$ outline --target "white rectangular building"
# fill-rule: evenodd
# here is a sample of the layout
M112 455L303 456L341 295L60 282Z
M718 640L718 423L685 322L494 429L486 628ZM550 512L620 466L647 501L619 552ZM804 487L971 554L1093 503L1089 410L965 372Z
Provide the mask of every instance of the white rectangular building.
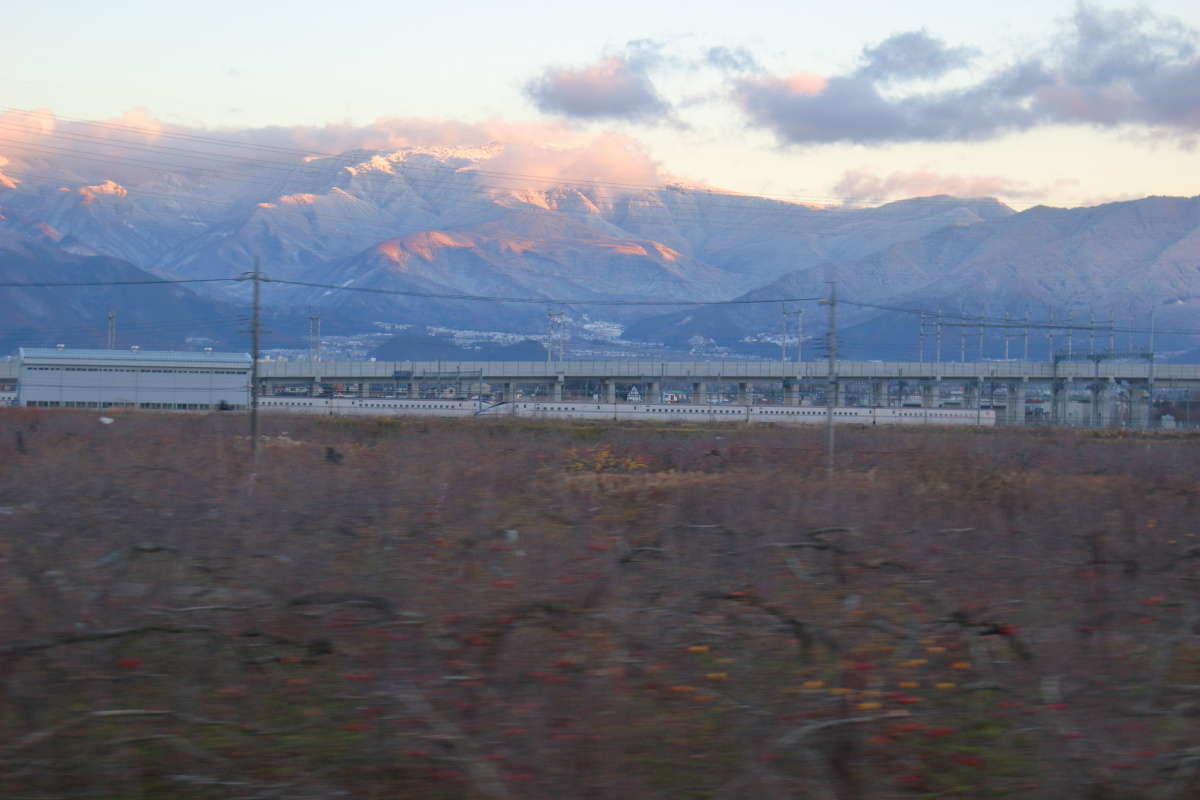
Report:
M20 348L16 404L27 407L167 409L196 411L222 409L245 409L249 403L251 360L249 354L239 353L72 349L62 348Z

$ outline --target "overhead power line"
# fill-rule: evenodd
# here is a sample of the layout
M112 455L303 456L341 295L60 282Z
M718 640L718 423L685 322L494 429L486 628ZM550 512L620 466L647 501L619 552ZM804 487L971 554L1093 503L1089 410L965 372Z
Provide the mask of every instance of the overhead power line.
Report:
M944 310L919 307L909 307L839 299L840 304L934 318L941 317L942 321L933 323L951 327L976 327L980 325L990 328L1026 329L1073 331L1091 331L1109 333L1146 333L1192 335L1200 335L1200 330L1179 328L1120 326L1102 321L1089 324L1067 320L1056 321L1052 319L1044 321L1014 319L1010 317L957 313Z
M439 293L364 287L342 286L333 284L277 279L262 277L263 282L330 290L436 299L532 304L544 304L578 306L694 306L775 304L783 302L814 302L822 299L817 297L796 297L763 299L699 300L630 300L574 299L535 297L519 297L492 295L480 295L464 293Z
M140 285L163 285L226 282L245 280L244 278L199 278L193 279L126 280L108 281L39 282L0 282L0 288L52 288L85 287L127 286Z
M336 291L432 299L503 303L574 306L601 306L692 307L742 305L765 305L824 301L828 298L813 296L796 296L761 298L738 298L719 300L688 300L674 299L652 300L577 298L488 295L453 292L437 292L352 286L272 278L265 276L240 275L228 277L117 281L21 282L0 282L0 288L62 288L170 285L225 282L232 283L256 280L266 283ZM1199 329L1123 326L1104 324L1086 325L1063 321L1028 321L990 316L942 312L943 324L971 327L981 325L988 327L1063 330L1090 330L1120 333L1150 333L1184 335L1200 335ZM939 311L924 308L898 306L839 298L838 304L916 315L937 316Z

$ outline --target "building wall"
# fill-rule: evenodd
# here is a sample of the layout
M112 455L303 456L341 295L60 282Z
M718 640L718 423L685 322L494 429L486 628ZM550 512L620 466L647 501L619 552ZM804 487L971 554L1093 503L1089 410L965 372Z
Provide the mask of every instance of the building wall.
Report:
M95 355L77 352L22 358L18 402L22 406L43 407L92 408L134 407L147 409L206 410L219 407L244 408L248 405L250 363L238 364L229 360L205 364L206 359L200 356L188 361L187 354L168 354L170 359L118 362L106 351L96 351Z

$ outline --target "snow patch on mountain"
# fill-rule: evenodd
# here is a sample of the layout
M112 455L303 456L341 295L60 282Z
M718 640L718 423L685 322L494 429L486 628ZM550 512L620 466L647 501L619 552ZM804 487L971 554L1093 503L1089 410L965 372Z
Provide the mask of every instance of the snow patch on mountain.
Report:
M4 156L0 156L0 188L15 190L20 182L19 179L4 174L3 168L12 162Z
M65 192L74 192L80 195L83 205L88 205L94 202L101 196L110 196L124 198L128 196L128 190L123 186L109 179L99 184L81 187L74 189L63 187L58 191Z

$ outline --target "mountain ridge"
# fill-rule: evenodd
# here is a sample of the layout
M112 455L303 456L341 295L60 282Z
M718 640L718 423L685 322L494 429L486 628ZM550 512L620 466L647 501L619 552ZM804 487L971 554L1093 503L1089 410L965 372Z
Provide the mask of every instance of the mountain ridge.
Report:
M843 296L867 303L1019 314L1035 306L1073 312L1139 303L1145 306L1200 295L1200 278L1190 265L1200 260L1196 198L1153 197L1076 209L1036 206L1019 213L993 198L922 197L867 208L823 207L672 184L649 186L547 180L489 167L504 158L505 146L488 142L474 147L419 146L304 156L289 151L258 159L184 163L183 157L129 159L4 153L7 181L0 190L0 228L9 239L50 235L59 254L114 258L155 275L182 278L222 278L240 275L258 261L273 283L264 299L282 315L312 306L333 325L402 324L533 332L544 330L545 308L570 299L599 304L605 318L627 326L627 335L683 347L697 337L733 346L780 329L779 310L737 306L660 314L640 304L824 296L830 275L838 275ZM245 304L248 284L203 284L199 290L216 303ZM847 306L847 326L871 325L882 310ZM540 300L544 303L499 303L495 298ZM286 280L334 287L288 285Z

